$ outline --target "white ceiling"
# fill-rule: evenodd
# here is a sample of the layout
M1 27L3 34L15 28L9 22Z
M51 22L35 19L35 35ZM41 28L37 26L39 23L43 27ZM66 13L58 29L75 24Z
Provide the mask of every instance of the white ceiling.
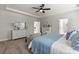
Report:
M42 4L9 4L7 5L0 5L1 8L6 8L7 7L11 8L22 11L28 13L32 14L36 16L43 17L44 16L53 15L66 12L78 9L78 7L74 4L47 4L44 6L52 9L45 12L47 13L35 12L37 10L32 8L33 7L38 7Z

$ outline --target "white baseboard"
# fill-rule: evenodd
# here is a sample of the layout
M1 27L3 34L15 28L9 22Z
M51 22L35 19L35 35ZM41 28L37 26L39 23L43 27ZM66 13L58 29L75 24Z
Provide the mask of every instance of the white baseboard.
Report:
M6 41L10 39L8 39L0 39L0 41Z

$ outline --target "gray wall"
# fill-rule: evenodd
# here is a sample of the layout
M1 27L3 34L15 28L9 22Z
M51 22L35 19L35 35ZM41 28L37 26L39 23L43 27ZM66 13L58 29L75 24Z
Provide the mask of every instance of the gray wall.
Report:
M9 38L10 32L11 28L12 30L11 24L17 22L26 22L27 28L26 30L28 33L29 34L33 33L33 28L34 30L33 23L34 21L39 20L40 20L41 24L42 27L43 24L47 24L47 23L52 25L52 32L59 32L58 28L59 30L59 27L58 20L64 18L68 18L69 19L69 23L68 24L69 30L76 29L74 28L79 29L79 10L75 10L75 11L68 12L61 14L52 15L47 17L45 17L38 19L33 17L27 16L12 12L3 10L0 10L0 41L9 39L10 37Z
M3 10L0 10L0 41L9 39L10 37L9 38L10 32L10 31L12 28L11 24L17 22L26 22L27 29L26 30L28 33L29 34L33 33L33 22L37 20L36 18L32 17L19 14L7 11Z
M52 32L59 32L58 28L59 30L59 25L58 21L59 19L68 18L69 19L68 26L69 29L68 30L78 29L79 31L79 10L76 10L72 11L60 14L53 15L46 17L40 18L41 22L41 27L42 25L48 23L46 24L51 24L52 26Z

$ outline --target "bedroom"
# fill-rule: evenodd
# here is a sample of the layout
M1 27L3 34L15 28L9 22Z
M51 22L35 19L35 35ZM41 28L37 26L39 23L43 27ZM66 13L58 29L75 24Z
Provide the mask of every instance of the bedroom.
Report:
M74 54L74 53L78 53L78 48L77 51L72 48L72 47L68 46L66 44L64 45L65 42L67 42L67 44L70 44L70 42L68 42L68 40L65 40L65 42L63 40L57 40L57 39L60 38L60 36L64 36L67 32L73 31L72 35L75 32L78 31L79 27L78 26L79 26L78 20L79 21L78 18L79 18L78 14L79 15L79 5L76 5L76 4L2 4L0 5L0 27L1 29L0 29L0 54L27 54L32 52L32 53L37 53L38 55L40 52L41 54L46 54L49 53L50 45L52 44L51 40L49 38L54 39L55 40L56 39L57 41L55 42L55 44L51 45L55 47L53 49L51 48L51 52L50 53L54 53L54 54L64 54L65 53L65 54L68 53L68 54L71 53ZM34 51L30 49L27 49L27 48L30 48L30 47L32 48L38 48L40 51ZM42 43L44 44L44 43L47 44L46 47L42 45L39 45L38 43L39 43L39 41L42 41ZM37 44L37 47L35 45L31 47L31 44L33 44L33 42L35 42L35 44ZM65 51L63 51L63 49L70 49L65 52ZM34 41L36 39L37 40L38 39L38 41L37 42ZM49 8L47 10L43 8ZM55 34L56 34L56 38L52 38L55 37ZM44 40L45 38L49 40ZM32 40L33 41L32 43L30 42ZM44 40L44 42L41 39L43 39ZM59 35L59 34L62 34L62 35ZM58 43L61 43L61 44L58 44ZM23 24L23 27L22 24ZM34 40L31 39L34 39ZM39 48L42 47L42 48ZM64 48L67 47L67 48ZM51 36L51 35L53 35ZM57 37L59 37L57 38ZM17 39L15 40L15 39ZM27 46L29 46L27 47ZM63 46L61 47L61 46ZM64 47L64 46L66 46ZM61 48L59 49L59 48ZM46 49L44 50L44 49ZM42 7L41 6L42 6ZM43 9L44 9L44 10ZM41 39L40 39L41 38ZM44 38L44 39L43 39ZM39 40L40 39L40 40ZM62 42L62 43L61 43ZM38 46L39 45L39 46ZM48 46L48 47L47 47ZM62 48L63 47L63 48ZM43 48L43 49L42 49ZM41 49L41 50L40 49ZM41 51L42 50L42 51Z

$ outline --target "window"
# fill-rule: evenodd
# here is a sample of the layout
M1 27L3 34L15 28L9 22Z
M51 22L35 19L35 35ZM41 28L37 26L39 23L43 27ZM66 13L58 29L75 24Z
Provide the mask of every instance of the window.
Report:
M40 22L38 21L34 21L34 33L40 33Z
M66 33L68 28L67 23L68 25L68 19L60 19L59 22L59 33L61 34L65 34Z

